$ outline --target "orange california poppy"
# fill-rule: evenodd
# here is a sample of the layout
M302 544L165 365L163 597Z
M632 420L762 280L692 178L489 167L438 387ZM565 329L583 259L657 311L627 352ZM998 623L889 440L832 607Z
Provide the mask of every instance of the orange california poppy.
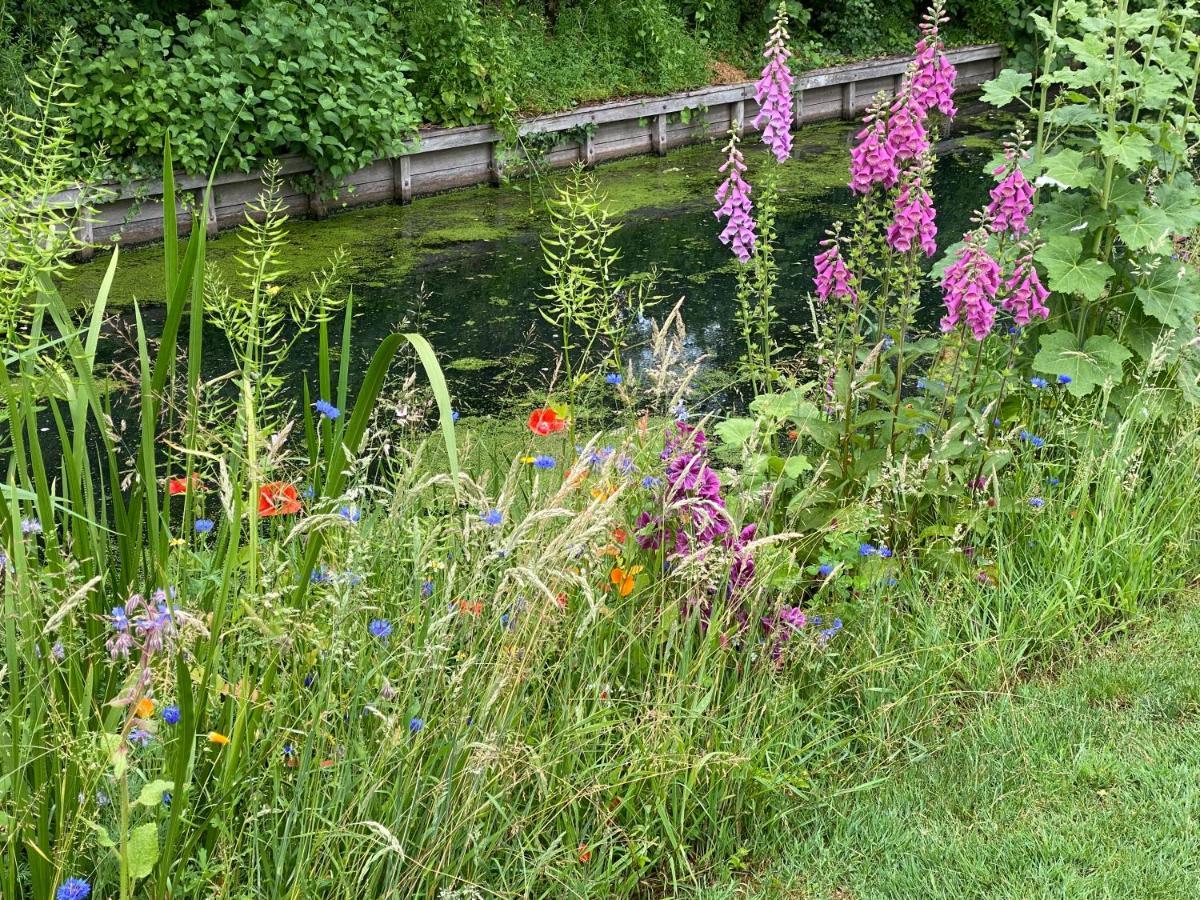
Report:
M155 706L153 700L149 698L142 698L137 703L135 709L137 717L145 719L150 717L153 714Z
M203 492L205 487L197 473L192 473L186 477L173 477L168 479L167 486L169 496L186 495L191 489L199 492Z
M533 433L544 436L554 433L561 432L565 427L565 420L559 417L556 411L548 406L533 411L530 415L528 422L528 426Z
M272 482L260 486L258 498L258 511L260 516L265 517L295 514L301 511L301 505L295 485L282 482Z
M610 581L615 585L620 596L625 597L629 595L634 589L636 575L643 570L643 566L634 566L626 570L619 567L614 567L610 573Z
M209 742L219 745L225 745L230 743L230 738L220 732L210 731L208 737Z

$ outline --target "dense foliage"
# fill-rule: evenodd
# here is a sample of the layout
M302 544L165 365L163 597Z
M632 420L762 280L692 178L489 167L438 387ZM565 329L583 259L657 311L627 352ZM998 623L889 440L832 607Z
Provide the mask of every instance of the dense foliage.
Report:
M80 5L9 0L0 4L0 32L8 37L0 51L0 87L15 100L24 96L23 74L65 23L75 27L66 78L77 87L73 94L75 127L85 143L107 146L117 174L154 170L169 110L184 114L170 117L176 160L188 173L204 172L224 141L223 165L244 168L273 154L304 153L335 178L366 160L385 156L411 137L417 122L458 125L486 122L507 126L514 114L562 108L598 98L684 89L754 71L774 7L765 0L605 0L597 3L520 0L484 4L478 0L327 0L311 4L282 0L253 0L156 4L95 0ZM846 57L904 51L918 18L912 4L845 0L835 4L789 4L798 66L824 65ZM990 39L1002 36L1008 26L991 14L994 4L967 3L960 38Z

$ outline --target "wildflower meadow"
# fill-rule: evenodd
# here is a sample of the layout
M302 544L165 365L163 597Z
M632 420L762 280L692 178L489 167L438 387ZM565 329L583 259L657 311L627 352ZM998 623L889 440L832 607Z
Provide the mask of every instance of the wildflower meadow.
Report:
M936 840L907 819L852 818L854 804L911 789L911 766L934 757L943 802L986 765L937 754L1005 697L1131 636L1162 633L1169 610L1194 601L1200 528L1200 284L1190 252L1200 221L1195 162L1200 45L1194 4L1052 1L1031 11L1036 50L968 97L946 55L947 7L936 0L924 12L903 76L873 99L844 154L851 215L824 221L818 252L797 259L777 233L795 148L796 4L773 6L750 118L715 136L707 241L725 244L736 283L727 318L740 357L717 391L690 345L688 301L623 268L600 169L578 169L548 190L537 313L556 364L502 414L462 415L446 355L414 327L366 348L353 341L362 305L336 252L302 284L283 278L289 226L277 162L239 232L233 269L208 265L205 228L179 229L170 120L199 112L166 111L161 303L109 308L123 247L104 248L102 286L83 309L61 295L81 248L70 212L46 199L75 184L79 156L59 61L31 76L32 106L6 113L0 150L0 599L0 897L69 900L156 898L814 897L1035 896L1196 896L1195 806L1155 827L1167 861L1161 882L1072 881L1053 867L1015 888L993 870L986 848L961 867L949 851L904 887L886 886L879 854ZM987 168L988 196L962 233L948 233L933 183L943 139L966 102L1004 111ZM1192 737L1199 693L1160 715ZM776 305L783 290L802 292L807 319L789 322ZM1074 856L1091 879L1117 875L1088 850ZM113 315L129 325L126 352L109 349ZM1020 789L998 774L978 794L1014 796ZM204 363L216 349L233 363L215 375ZM1001 832L1042 814L1031 801Z

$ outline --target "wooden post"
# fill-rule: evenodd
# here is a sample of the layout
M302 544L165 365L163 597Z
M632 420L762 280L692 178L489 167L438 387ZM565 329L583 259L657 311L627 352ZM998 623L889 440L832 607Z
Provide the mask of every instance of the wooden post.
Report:
M804 88L796 90L794 101L795 102L794 119L796 124L802 123L804 119Z
M856 83L853 81L849 81L842 84L841 101L841 115L843 119L852 119L854 116L856 101Z
M654 120L651 127L651 140L653 151L660 156L665 156L667 152L667 114L662 113L655 116Z
M744 117L745 102L742 99L731 104L730 109L730 127L740 138L744 133L745 128Z
M594 166L595 162L595 146L593 130L589 129L585 131L583 144L581 148L582 160L585 166L590 167Z
M393 199L403 204L411 204L413 196L411 172L411 159L407 154L392 159L393 193Z
M494 187L498 187L501 183L502 174L501 169L501 162L498 153L498 142L493 142L488 145L488 183Z
M893 97L898 98L901 92L903 81L903 76L900 74L896 74L893 79Z
M307 194L308 209L309 215L312 219L323 220L328 214L328 210L324 199L318 190Z
M78 209L77 237L81 245L77 255L83 260L91 259L95 253L93 219L86 209Z
M212 238L216 237L219 231L219 225L215 203L215 191L209 191L207 199L207 205L204 212L206 232L208 237ZM200 208L205 202L205 189L198 189L195 207L196 211L195 215L200 215Z

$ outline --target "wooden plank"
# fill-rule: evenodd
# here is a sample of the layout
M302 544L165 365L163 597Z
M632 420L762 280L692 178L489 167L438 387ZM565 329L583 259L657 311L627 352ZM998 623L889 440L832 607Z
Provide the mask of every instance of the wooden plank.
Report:
M841 104L840 109L841 117L848 120L853 118L855 110L856 100L856 82L849 81L842 84L841 93Z
M393 198L403 204L408 204L412 202L413 196L411 165L411 159L407 154L393 159Z
M663 112L654 117L651 126L651 141L653 152L660 156L665 156L667 152L667 136L666 132L667 120L667 115Z
M740 137L745 133L745 100L738 100L730 105L729 122L729 126L730 130L735 132Z

